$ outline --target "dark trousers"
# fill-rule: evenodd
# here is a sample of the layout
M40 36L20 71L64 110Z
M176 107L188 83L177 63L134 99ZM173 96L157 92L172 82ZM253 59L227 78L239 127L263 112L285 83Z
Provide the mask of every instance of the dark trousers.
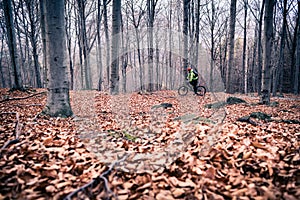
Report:
M193 81L189 82L193 87L194 93L197 94L197 88L198 80L191 80Z

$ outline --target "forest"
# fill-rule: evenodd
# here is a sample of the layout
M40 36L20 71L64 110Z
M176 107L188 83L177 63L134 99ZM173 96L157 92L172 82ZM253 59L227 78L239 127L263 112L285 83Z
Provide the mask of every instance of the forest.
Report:
M300 1L289 0L104 0L1 0L0 8L0 199L157 199L161 200L182 199L243 199L247 200L276 199L296 200L300 198L300 34ZM206 90L200 95L193 95L192 88L187 81L188 71L191 67L198 75L198 85Z
M65 1L64 6L65 64L70 89L97 89L101 91L107 91L114 85L118 85L118 92L128 92L146 89L173 89L183 82L184 67L191 64L199 71L203 82L211 91L225 90L230 93L237 92L241 93L262 92L263 78L268 76L270 92L275 96L284 92L299 94L299 52L298 45L299 14L297 1L278 1L269 12L270 16L264 11L265 1L254 0L232 1L227 0L221 1L190 0L183 3L175 0L163 1L123 1L116 10L112 10L112 1ZM23 85L38 88L47 88L49 68L47 64L45 9L41 1L12 1L8 9L2 2L1 19L1 42L0 71L2 88L11 88L16 85L14 77L18 77ZM264 76L265 50L266 35L270 35L270 62L267 68L269 72ZM268 34L265 32L267 16L271 27ZM11 57L15 58L14 62L16 66L12 65ZM11 16L11 20L5 20L7 15ZM111 66L117 62L116 68Z

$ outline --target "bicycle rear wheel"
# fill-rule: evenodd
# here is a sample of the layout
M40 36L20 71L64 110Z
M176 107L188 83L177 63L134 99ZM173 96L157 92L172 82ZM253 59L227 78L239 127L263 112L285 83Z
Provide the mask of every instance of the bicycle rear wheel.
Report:
M198 85L197 90L198 95L203 96L206 94L206 88L203 86L199 86Z
M186 86L181 86L180 88L179 86L178 93L180 96L184 96L187 95L189 88Z

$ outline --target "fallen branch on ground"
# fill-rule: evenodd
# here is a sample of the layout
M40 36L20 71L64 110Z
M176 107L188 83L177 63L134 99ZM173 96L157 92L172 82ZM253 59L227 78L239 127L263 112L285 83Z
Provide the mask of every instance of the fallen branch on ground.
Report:
M9 97L2 100L0 102L1 103L8 101L18 100L22 100L26 99L39 95L46 94L46 92L39 92L41 93L36 93L25 97L21 97L9 98Z
M124 161L125 161L128 156L129 155L125 155L124 157L119 160L116 161L112 163L111 164L107 170L100 175L95 178L90 182L79 188L68 195L63 199L66 200L71 200L73 196L77 195L80 192L82 192L88 189L89 188L93 188L100 183L101 180L103 180L106 191L111 194L112 192L109 187L108 185L108 181L106 177L108 175L109 175L115 166ZM113 196L115 196L114 193Z
M15 104L12 106L16 106L21 108L24 107L28 107L39 106L43 106L43 104Z
M21 128L19 121L19 113L17 112L6 112L8 113L4 112L6 113L0 113L0 115L6 115L15 114L16 116L16 122L14 130L15 139L11 140L6 142L1 149L1 151L6 148L13 144L15 144L19 142L19 139ZM1 157L1 152L0 155Z

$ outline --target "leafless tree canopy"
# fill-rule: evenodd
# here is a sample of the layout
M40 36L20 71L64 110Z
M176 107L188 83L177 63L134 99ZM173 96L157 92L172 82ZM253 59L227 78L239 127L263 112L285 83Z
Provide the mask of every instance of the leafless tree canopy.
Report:
M203 83L212 91L224 90L230 93L239 92L243 93L256 92L269 98L270 94L281 95L288 92L299 94L299 47L299 1L289 0L278 1L272 0L243 0L235 1L224 0L220 1L212 0L169 0L165 1L151 0L128 0L120 1L120 6L111 0L65 0L64 5L64 49L66 53L64 57L64 64L68 73L69 89L95 89L109 91L113 93L149 90L174 89L185 80L186 66L192 66L199 71ZM0 86L20 89L25 85L36 87L47 87L50 78L46 47L45 16L46 6L43 1L33 0L5 0L1 2L0 23L0 75L1 79Z

